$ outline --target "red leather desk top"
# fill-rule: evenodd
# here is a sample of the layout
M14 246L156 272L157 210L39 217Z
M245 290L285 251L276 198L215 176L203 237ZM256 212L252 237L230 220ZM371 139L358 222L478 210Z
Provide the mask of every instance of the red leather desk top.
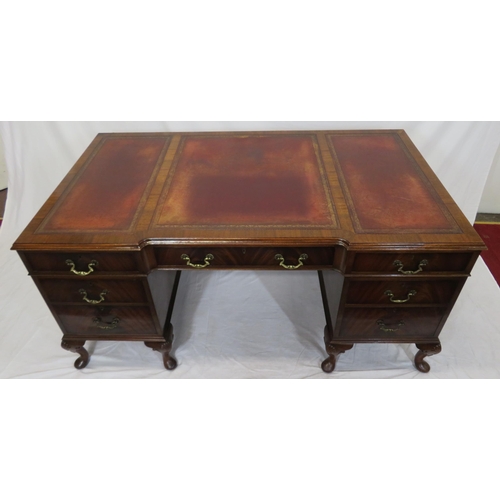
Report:
M306 227L310 226L337 227L329 188L314 135L282 135L278 136L216 137L187 137L182 140L161 200L155 220L155 226L182 225L265 226Z
M274 244L345 245L363 249L426 245L436 249L467 246L484 247L479 238L404 131L375 130L371 131L332 131L219 133L99 134L13 246L17 249L37 249L63 245L79 248L138 248L148 244L172 244L269 245Z
M344 192L350 206L354 224L357 232L373 232L378 233L386 231L423 232L460 232L457 224L416 162L405 147L397 134L382 134L361 136L358 134L344 135L327 134L332 156L336 159L337 168Z

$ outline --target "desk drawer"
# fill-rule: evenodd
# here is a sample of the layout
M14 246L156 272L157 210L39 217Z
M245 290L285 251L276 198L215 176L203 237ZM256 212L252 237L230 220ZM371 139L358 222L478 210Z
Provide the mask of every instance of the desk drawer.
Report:
M106 305L110 303L140 303L147 304L148 300L142 279L104 280L94 279L89 277L89 279L80 279L75 277L75 279L66 279L66 280L46 278L38 278L38 282L48 300L54 303L79 303L83 305L89 304L89 301L94 301L98 300L101 304Z
M51 272L65 272L69 275L79 275L76 273L83 273L96 275L103 272L138 272L138 266L135 253L109 252L74 253L66 252L55 253L51 252L24 252L23 254L29 265L32 271Z
M404 342L433 339L437 336L439 326L446 312L446 308L421 307L423 308L349 308L344 309L343 315L338 337L344 340L361 341L398 341Z
M96 306L53 306L53 310L64 327L66 335L73 337L81 337L90 340L94 339L139 340L145 337L161 336L161 332L157 328L149 307L144 306L128 307L108 306L104 307Z
M374 273L385 273L405 275L406 271L410 275L423 275L435 272L449 272L466 273L473 254L469 253L358 253L354 256L350 271L353 272Z
M396 279L380 281L367 281L349 280L346 302L348 304L381 304L389 306L394 305L399 305L432 304L446 306L453 298L457 289L464 281L463 279L447 280L402 280Z
M306 247L302 248L282 247L263 248L255 247L223 247L188 248L184 247L155 248L157 262L160 267L189 268L205 269L218 268L278 269L314 269L332 267L334 260L334 248L326 247Z
M249 266L256 267L264 267L268 269L286 270L303 269L333 268L334 260L334 248L328 247L304 247L300 248L290 247L275 247L273 248L249 248L246 252L246 259Z
M206 269L226 267L240 267L244 265L244 260L245 256L241 248L205 247L169 247L167 248L155 248L155 253L157 261L159 267L170 267L182 269Z

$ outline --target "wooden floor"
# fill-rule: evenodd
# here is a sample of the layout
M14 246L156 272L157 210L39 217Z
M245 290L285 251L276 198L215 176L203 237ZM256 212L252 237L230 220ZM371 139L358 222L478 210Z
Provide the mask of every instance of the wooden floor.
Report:
M500 214L479 213L478 213L476 217L475 223L500 223Z
M3 218L6 200L7 193L7 189L5 189L0 191L0 222ZM0 223L1 225L1 221Z

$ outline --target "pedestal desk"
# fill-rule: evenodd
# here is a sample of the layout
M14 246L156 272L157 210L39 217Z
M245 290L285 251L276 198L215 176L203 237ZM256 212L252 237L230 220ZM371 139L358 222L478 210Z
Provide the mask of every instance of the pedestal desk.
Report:
M90 360L84 345L87 340L141 341L162 354L165 367L171 371L178 364L172 355L173 331L171 321L181 270L279 270L284 273L317 270L325 314L324 336L327 356L320 366L326 373L334 370L337 356L361 342L416 343L415 368L426 373L430 368L424 357L441 352L439 334L475 262L486 247L403 130L372 130L368 131L343 131L98 134L12 247L19 254L63 332L62 347L79 355L74 367L83 369Z

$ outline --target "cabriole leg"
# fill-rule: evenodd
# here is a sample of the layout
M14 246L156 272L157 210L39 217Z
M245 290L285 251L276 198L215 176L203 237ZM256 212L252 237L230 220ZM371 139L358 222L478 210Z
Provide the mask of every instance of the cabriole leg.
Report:
M430 367L428 363L424 359L425 357L437 354L441 352L441 346L440 341L432 343L417 343L416 346L419 350L415 357L415 366L420 372L427 373L430 371Z
M161 353L163 358L164 367L168 370L173 370L177 367L177 363L176 359L169 355L171 351L174 337L173 332L173 327L170 323L166 330L165 335L165 339L157 342L145 342L145 345L150 348Z
M325 333L324 338L326 350L329 356L329 357L324 360L321 365L322 370L326 373L330 373L334 371L336 364L337 359L339 355L345 352L353 347L353 344L340 344L330 341L331 337L328 326L325 326Z
M75 368L79 369L83 369L87 366L90 359L90 356L87 350L83 347L85 343L85 340L81 341L74 341L62 340L61 347L66 350L79 354L80 356L74 363Z

